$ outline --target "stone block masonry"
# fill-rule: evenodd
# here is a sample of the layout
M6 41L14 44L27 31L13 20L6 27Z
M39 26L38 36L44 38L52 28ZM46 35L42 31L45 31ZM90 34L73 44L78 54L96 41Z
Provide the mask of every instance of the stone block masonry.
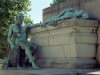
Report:
M69 68L92 68L96 67L96 49L97 39L97 35L96 31L98 26L98 21L94 20L90 20L74 19L67 19L69 20L65 20L60 24L55 27L53 26L48 26L48 25L45 27L36 27L31 29L30 34L31 37L30 42L31 42L39 46L38 60L37 58L36 62L37 62L39 66L44 67L50 67Z

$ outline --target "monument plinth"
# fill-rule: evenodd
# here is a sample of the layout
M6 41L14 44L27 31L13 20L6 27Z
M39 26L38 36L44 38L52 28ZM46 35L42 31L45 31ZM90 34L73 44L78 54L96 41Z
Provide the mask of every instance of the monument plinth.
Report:
M32 42L37 45L39 46L39 55L37 60L36 60L39 66L44 67L50 67L69 68L92 68L96 67L96 50L97 38L96 29L97 31L98 22L95 20L91 20L75 19L67 19L69 20L65 20L60 24L56 26L57 27L47 25L46 27L38 27L32 28L30 34L31 38L30 42Z

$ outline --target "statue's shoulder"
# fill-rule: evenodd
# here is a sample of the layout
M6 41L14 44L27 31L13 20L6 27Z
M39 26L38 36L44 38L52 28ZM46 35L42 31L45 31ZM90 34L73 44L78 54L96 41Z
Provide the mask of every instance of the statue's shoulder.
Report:
M9 28L10 29L11 29L17 24L11 24Z
M17 24L12 24L9 26L15 26Z

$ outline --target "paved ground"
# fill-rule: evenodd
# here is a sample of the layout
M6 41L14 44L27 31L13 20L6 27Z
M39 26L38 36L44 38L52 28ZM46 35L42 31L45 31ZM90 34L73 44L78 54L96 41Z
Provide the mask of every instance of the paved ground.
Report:
M1 71L2 71L2 74L0 74L1 75L16 75L20 74L18 75L85 75L89 74L100 75L100 69L65 69L51 68L45 68L45 69L31 70L32 69L27 70L0 70ZM6 72L8 74L3 74L3 72ZM9 73L12 72L14 73ZM0 72L0 73L1 73L1 72ZM17 74L17 73L18 73L18 74Z

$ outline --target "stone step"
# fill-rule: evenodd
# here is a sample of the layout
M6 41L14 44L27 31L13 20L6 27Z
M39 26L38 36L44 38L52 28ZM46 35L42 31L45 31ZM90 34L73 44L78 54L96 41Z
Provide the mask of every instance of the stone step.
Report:
M23 70L13 70L15 69L11 70L12 69L6 70L0 70L0 75L92 75L90 74L96 75L100 75L100 69L67 69L53 68L43 68L45 69L32 70L33 69Z

